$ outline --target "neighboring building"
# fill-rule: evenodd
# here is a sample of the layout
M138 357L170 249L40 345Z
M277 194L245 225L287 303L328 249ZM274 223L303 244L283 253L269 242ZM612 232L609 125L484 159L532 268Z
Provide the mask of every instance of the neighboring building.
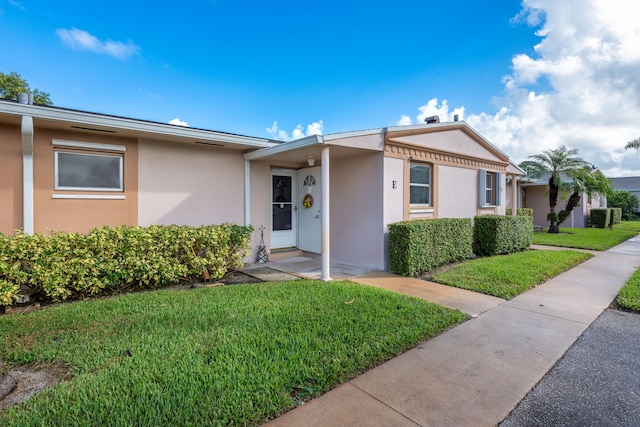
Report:
M522 207L532 208L534 213L534 226L549 227L549 222L547 216L549 212L549 199L548 190L549 174L536 180L521 179L520 185L521 199ZM584 190L581 194L579 205L571 212L569 216L560 226L575 228L583 228L588 226L590 209L595 208L606 207L606 196L589 196ZM561 192L558 198L557 204L555 209L556 213L564 209L569 195ZM566 182L570 179L564 176L563 181Z
M640 177L617 177L615 178L610 178L611 183L613 188L619 191L627 191L635 195L640 199ZM636 212L640 214L640 211Z
M266 227L265 242L269 250L293 248L323 254L323 278L329 278L328 260L381 269L387 268L386 234L389 223L418 218L465 217L487 214L504 214L507 203L518 199L517 177L524 174L508 157L463 121L386 128L310 137L284 143L278 141L73 110L0 100L0 233L11 233L19 227L30 233L52 230L84 232L99 226L167 224L199 225L229 222L254 225L254 252L260 237L259 226Z

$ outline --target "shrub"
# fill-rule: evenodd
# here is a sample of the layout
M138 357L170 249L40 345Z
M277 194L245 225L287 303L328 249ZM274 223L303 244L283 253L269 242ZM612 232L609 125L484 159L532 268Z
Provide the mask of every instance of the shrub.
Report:
M592 208L590 211L590 218L591 226L599 228L608 228L610 221L611 212L609 208Z
M620 208L622 209L622 219L627 220L635 219L635 214L640 208L640 201L637 195L633 194L628 191L612 191L607 197L607 204L609 207Z
M413 276L451 262L469 258L472 256L472 240L473 230L471 220L467 218L443 218L439 219L404 221L389 225L389 245L390 267L392 272L406 276Z
M622 209L620 208L608 208L611 209L611 214L610 212L611 217L610 222L611 220L611 226L621 223L622 219Z
M14 236L0 235L0 305L10 305L22 294L39 294L56 301L62 301L73 295L95 295L105 291L117 291L132 287L143 288L156 288L201 276L205 267L214 278L222 277L228 270L241 267L243 257L249 246L249 238L252 228L228 224L196 227L153 225L147 228L134 226L106 227L94 229L87 235L75 233L53 232L49 235L26 235L18 230Z
M528 216L533 217L534 212L532 208L517 208L516 212L516 216ZM506 216L511 216L512 214L512 209L507 207L506 212Z
M518 216L484 215L474 217L474 242L475 254L483 256L488 256L500 254L505 254L522 251L528 249L531 244L533 233L533 224L531 216Z

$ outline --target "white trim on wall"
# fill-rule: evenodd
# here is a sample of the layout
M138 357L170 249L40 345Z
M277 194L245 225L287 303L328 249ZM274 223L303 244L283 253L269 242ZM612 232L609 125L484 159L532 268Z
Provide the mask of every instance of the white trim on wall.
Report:
M126 146L122 145L95 143L79 141L72 141L66 140L52 139L52 145L58 147L62 147L77 148L91 150L107 151L118 152L126 152Z
M89 194L57 194L52 194L52 199L79 199L112 200L125 200L127 196L123 195L111 195Z

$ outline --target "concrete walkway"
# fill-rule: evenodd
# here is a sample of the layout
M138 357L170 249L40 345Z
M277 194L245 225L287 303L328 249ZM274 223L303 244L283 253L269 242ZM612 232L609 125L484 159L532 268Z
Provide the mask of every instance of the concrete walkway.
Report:
M400 291L455 307L478 316L373 369L345 384L271 422L272 426L492 426L502 421L611 302L619 290L640 264L640 236L600 254L580 265L509 301L488 301L479 294L477 306L465 300L466 296L419 290L411 279L366 275L354 280Z

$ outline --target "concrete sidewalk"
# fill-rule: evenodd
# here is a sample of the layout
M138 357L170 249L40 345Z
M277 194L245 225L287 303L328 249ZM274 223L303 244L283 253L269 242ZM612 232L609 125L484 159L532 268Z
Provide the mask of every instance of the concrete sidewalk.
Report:
M640 236L599 254L584 263L509 301L492 302L493 308L484 309L484 302L472 307L465 301L466 311L478 314L475 318L381 365L271 422L271 426L416 426L494 426L504 419L609 304L626 281L640 264ZM396 290L429 299L429 292L422 292L423 296L417 295L416 284L399 280ZM362 283L375 279L371 284L379 287L385 279L365 275L356 280ZM456 301L458 296L446 297Z

